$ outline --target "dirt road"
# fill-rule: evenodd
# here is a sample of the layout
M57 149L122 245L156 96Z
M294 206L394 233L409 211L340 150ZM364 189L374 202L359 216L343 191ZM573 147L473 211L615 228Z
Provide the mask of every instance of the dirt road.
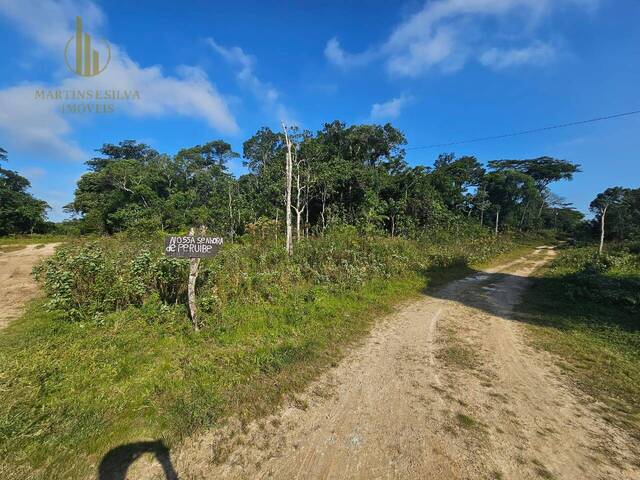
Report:
M321 378L293 405L282 409L278 414L243 428L233 424L188 442L172 454L180 478L199 479L483 479L640 479L640 461L632 450L634 443L627 435L602 419L597 404L569 387L549 355L533 350L524 340L524 326L510 317L513 308L531 272L555 254L552 249L542 248L524 258L452 283L442 290L404 306L379 324L361 346L353 350L340 364ZM155 467L145 472L153 478ZM141 478L134 471L129 478Z
M17 317L21 314L25 303L38 295L37 286L31 274L32 267L41 259L53 253L56 244L45 244L44 246L34 245L29 245L19 250L0 252L0 329L6 326L12 319Z

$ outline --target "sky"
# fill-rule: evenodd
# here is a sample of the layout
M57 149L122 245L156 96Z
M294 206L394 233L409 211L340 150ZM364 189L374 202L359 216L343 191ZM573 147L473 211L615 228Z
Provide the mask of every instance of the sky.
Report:
M640 187L640 115L488 141L431 148L421 147L509 133L626 112L640 109L640 0L544 0L320 1L167 1L0 0L0 144L9 154L8 166L30 179L33 194L50 202L53 221L67 217L61 207L72 200L77 179L87 170L84 164L101 145L134 138L168 154L216 139L225 139L241 154L243 142L262 126L278 129L281 121L314 131L336 118L347 123L391 123L407 135L407 160L410 165L432 165L440 152L477 156L479 160L532 158L547 155L582 164L582 172L571 182L557 183L551 188L586 213L594 195L610 186ZM77 15L104 62L108 44L111 61L98 76L84 77L67 67L65 46L73 44ZM138 91L139 99L107 101L65 101L36 98L37 90ZM111 104L114 112L63 112L64 104ZM233 174L243 174L242 158L230 165Z

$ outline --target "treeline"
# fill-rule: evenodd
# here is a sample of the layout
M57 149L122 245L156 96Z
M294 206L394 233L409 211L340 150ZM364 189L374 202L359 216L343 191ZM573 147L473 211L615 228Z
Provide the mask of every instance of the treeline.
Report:
M597 195L590 205L590 209L595 215L595 220L591 225L595 228L598 224L600 233L600 244L599 251L602 253L605 238L621 243L630 240L640 240L640 188L634 189L619 187L612 187Z
M431 227L474 221L498 230L509 229L525 231L546 228L572 230L582 219L582 215L549 191L552 182L572 179L580 166L567 161L548 157L526 160L494 160L484 166L473 156L456 157L452 154L440 154L432 167L409 167L405 159L405 136L391 125L346 125L336 120L315 133L295 130L288 135L292 142L292 207L294 238L321 233L331 226L352 225L365 232L385 232L392 236L412 236ZM285 213L285 179L286 149L285 134L263 127L243 144L242 160L249 172L236 179L229 171L229 163L241 157L228 143L220 140L181 150L174 156L159 153L147 145L127 139L117 145L105 144L98 151L101 155L86 162L90 170L79 180L74 200L65 209L78 216L81 233L114 233L122 231L178 231L205 224L212 231L233 237L255 227L282 230Z
M52 228L52 224L47 222L46 213L50 206L45 201L34 198L28 191L30 184L29 180L16 172L0 166L0 236L13 234L34 233L42 233ZM0 147L0 162L7 162L7 152Z
M548 229L589 238L593 237L621 241L640 237L640 189L610 188L598 195L590 205L596 219L585 222L582 214L549 189L554 182L572 179L580 166L569 161L547 157L518 160L493 160L484 165L472 156L457 157L452 153L439 155L431 166L409 167L405 159L406 140L402 132L390 125L347 125L335 120L316 132L292 130L289 136L292 142L292 187L291 198L294 238L323 233L330 226L351 225L363 232L385 233L394 236L415 236L433 227L449 227L471 221L496 230L534 231ZM175 155L161 154L149 146L132 140L103 145L98 156L86 162L89 169L79 180L73 201L64 208L76 218L56 225L46 219L48 205L28 193L29 181L14 171L0 168L0 235L50 232L111 234L119 232L185 231L194 226L206 225L209 230L232 238L251 229L268 230L277 235L284 230L286 211L285 169L287 148L284 133L262 128L243 144L242 154L233 151L227 142L219 140L181 150ZM229 164L236 161L244 164L249 172L237 178L230 173ZM6 151L0 149L0 161L7 161Z

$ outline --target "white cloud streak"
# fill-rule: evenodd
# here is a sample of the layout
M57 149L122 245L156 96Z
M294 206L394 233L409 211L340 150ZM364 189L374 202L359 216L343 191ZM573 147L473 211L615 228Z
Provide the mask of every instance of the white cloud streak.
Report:
M343 50L338 39L335 37L328 41L325 47L324 52L325 57L333 64L341 68L346 69L359 66L364 65L375 59L377 55L374 51L370 50L357 54L349 53Z
M289 111L286 107L280 100L281 95L279 91L269 83L264 82L257 77L255 70L256 60L254 56L248 54L241 48L237 46L225 46L218 44L213 38L208 38L207 42L215 52L221 56L224 60L238 69L236 77L240 85L250 91L255 98L261 103L266 111L275 116L277 120L290 124L296 123L293 119Z
M402 94L401 96L382 103L373 103L370 114L370 118L375 121L394 119L400 115L401 111L407 104L410 100L409 96Z
M479 61L484 65L498 70L516 66L527 65L539 66L548 64L553 61L556 55L555 49L549 44L540 42L536 42L535 44L522 48L503 49L497 48L492 48L484 52L480 57Z
M343 69L365 65L380 59L390 74L395 76L416 77L436 68L444 72L456 71L472 58L487 66L498 69L528 64L541 65L550 62L554 57L553 46L530 37L537 24L559 6L574 6L590 14L597 6L599 0L437 0L425 2L422 8L395 27L384 43L369 48L361 53L346 52L335 37L327 42L324 53L329 62ZM531 46L518 49L509 44L513 30L502 31L505 24L520 26L521 33L512 40L521 44L530 42Z

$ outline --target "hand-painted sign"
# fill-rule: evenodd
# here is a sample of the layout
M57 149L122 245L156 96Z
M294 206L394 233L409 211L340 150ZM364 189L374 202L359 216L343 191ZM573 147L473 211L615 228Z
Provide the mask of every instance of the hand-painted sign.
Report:
M213 257L223 245L224 239L221 237L189 236L173 236L165 237L165 255L172 257L189 258L200 258Z

